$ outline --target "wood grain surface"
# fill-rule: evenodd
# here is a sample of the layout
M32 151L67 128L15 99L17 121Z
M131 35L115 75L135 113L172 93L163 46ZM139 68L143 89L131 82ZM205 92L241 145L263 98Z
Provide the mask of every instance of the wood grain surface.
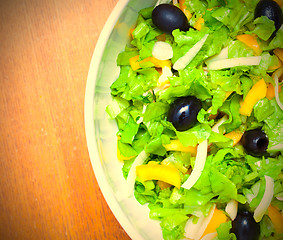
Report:
M87 75L92 54L102 28L108 17L118 0L0 0L0 7L0 111L0 239L130 239L112 214L101 193L95 178L90 162L86 144L84 129L84 98Z

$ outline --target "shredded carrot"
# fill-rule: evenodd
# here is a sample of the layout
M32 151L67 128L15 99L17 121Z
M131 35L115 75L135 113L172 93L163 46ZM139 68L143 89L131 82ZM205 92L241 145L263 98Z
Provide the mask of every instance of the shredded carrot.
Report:
M260 55L262 53L262 49L260 47L259 42L258 44L257 39L255 35L245 34L241 34L243 35L239 35L238 34L237 39L242 42L247 46L253 50L256 55Z

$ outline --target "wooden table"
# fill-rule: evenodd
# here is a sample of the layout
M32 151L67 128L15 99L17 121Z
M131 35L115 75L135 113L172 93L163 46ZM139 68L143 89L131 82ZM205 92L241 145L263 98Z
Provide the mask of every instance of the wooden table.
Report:
M107 18L118 0L1 0L0 5L0 72L1 79L0 93L0 239L125 239L129 238L112 214L101 193L95 178L90 162L86 144L84 129L84 95L88 70L92 54L100 33Z

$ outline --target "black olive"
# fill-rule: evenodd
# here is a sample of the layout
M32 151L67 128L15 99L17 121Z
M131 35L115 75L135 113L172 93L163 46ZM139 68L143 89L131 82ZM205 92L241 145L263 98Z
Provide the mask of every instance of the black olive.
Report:
M161 30L167 33L171 33L173 30L178 29L185 31L189 30L190 27L187 18L183 12L177 7L173 5L167 4L161 4L154 8L154 9L152 13L152 20L154 24L155 25Z
M168 115L168 119L178 131L184 131L194 126L197 121L197 116L202 106L200 100L195 97L191 96L187 96L189 97L183 97L179 98L172 103L169 110Z
M282 22L282 11L280 7L275 1L271 0L261 0L257 5L255 9L255 14L254 12L255 18L257 18L263 16L265 16L269 18L270 20L274 21L275 27L277 31L281 26Z
M241 142L243 146L247 153L253 156L262 156L266 154L266 152L269 142L268 138L264 132L262 130L258 129L253 129L255 130L250 130L245 132L242 137Z
M232 224L231 232L235 234L237 238L237 240L257 240L259 239L260 231L260 227L259 223L256 223L251 213L247 211L241 211L243 212L238 212L238 213Z

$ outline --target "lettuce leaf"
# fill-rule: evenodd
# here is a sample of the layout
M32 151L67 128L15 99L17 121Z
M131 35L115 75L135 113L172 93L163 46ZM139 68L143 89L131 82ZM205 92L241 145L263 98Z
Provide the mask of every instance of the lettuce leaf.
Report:
M269 18L265 16L262 16L254 20L255 28L252 32L256 34L257 36L265 41L266 41L270 38L272 34L275 30L275 28L274 21L270 20Z

